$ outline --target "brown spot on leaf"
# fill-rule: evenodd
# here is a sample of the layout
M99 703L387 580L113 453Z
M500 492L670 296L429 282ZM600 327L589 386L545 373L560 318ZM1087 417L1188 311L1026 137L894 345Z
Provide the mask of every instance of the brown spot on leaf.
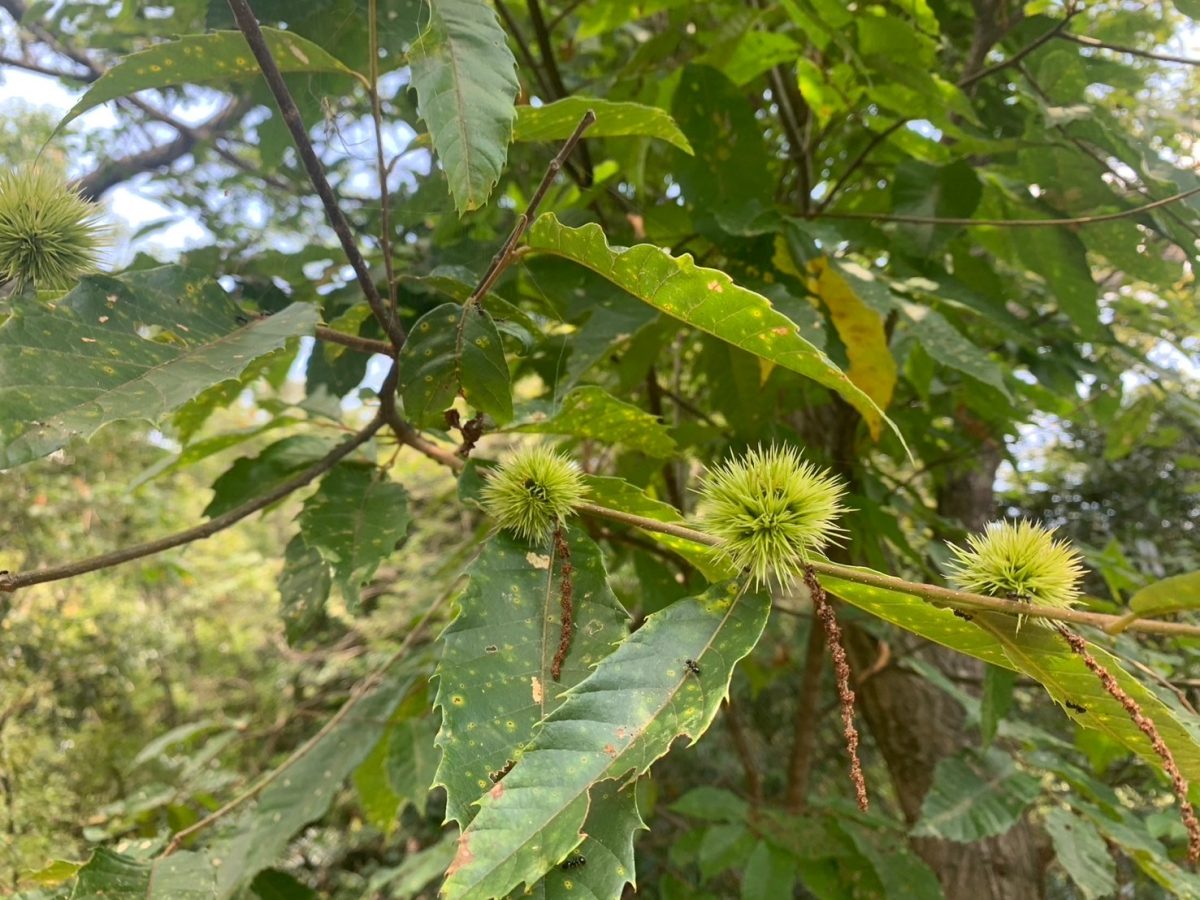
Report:
M459 869L468 865L474 860L474 855L470 848L470 845L472 836L470 832L465 832L458 838L458 847L455 856L446 871L447 878Z
M611 744L606 744L603 749L605 753L611 757L616 757L617 753L617 749Z
M537 704L542 704L544 697L544 689L541 680L536 676L531 676L532 701Z

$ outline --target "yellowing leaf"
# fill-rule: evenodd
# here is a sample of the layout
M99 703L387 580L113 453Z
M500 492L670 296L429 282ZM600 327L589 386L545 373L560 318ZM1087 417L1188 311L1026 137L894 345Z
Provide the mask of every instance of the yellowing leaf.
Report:
M810 288L829 310L836 330L846 348L850 364L847 373L851 381L865 393L881 408L886 408L892 397L897 379L897 365L890 352L881 316L866 305L825 256L809 263Z

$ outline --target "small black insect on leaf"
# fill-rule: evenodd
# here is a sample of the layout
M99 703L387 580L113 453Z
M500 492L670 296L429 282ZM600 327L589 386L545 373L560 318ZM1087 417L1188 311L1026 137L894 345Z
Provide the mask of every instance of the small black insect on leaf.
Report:
M957 617L969 621L973 621L973 616L962 611L958 609L953 609L953 614Z
M1066 699L1063 704L1069 709L1078 713L1086 713L1087 711L1086 707Z
M684 661L684 665L691 674L698 677L701 675L701 669L695 660L689 658Z
M576 855L569 857L561 864L561 868L565 870L569 870L581 867L586 865L586 858L581 855Z

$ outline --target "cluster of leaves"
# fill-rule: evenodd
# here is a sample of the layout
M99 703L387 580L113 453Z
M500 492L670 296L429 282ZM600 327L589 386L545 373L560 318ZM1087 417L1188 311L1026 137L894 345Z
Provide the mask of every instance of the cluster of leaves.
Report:
M1133 880L1200 897L1200 882L1176 862L1184 842L1176 822L1147 816L1167 793L1151 743L1057 634L993 612L957 618L918 591L951 570L945 545L989 517L995 468L1025 424L1053 417L1085 433L1108 431L1108 460L1134 458L1148 443L1184 469L1200 414L1193 387L1154 362L1164 346L1194 354L1198 177L1176 163L1193 152L1177 105L1194 71L1156 58L1193 4L1169 15L1128 5L976 2L598 3L513 11L476 0L334 0L298 5L261 0L261 44L218 2L17 5L27 30L91 81L58 130L92 107L154 89L161 104L204 102L220 114L198 129L141 100L122 128L147 115L179 133L198 168L157 182L179 207L202 210L211 239L168 266L143 253L121 272L85 277L70 289L23 283L0 310L0 467L35 466L48 454L95 452L83 437L140 439L149 420L176 450L146 480L238 456L215 481L202 519L216 532L320 480L263 555L276 565L287 652L334 654L348 627L371 634L370 662L333 667L345 702L304 740L298 691L263 762L202 719L184 722L141 751L143 761L189 750L160 796L131 795L87 863L59 863L29 877L46 895L217 896L415 896L443 874L445 897L620 895L635 878L649 896L956 896L984 891L946 861L945 841L963 861L1040 828L1056 851L1048 872L1029 853L1009 872L1016 897L1052 889L1101 898ZM870 814L852 809L821 711L821 640L796 596L747 590L719 559L677 534L632 531L628 516L677 525L693 513L695 473L743 448L772 443L797 447L847 485L844 562L909 578L914 590L828 574L821 582L843 605L869 733L867 768L881 800ZM530 433L558 440L581 462L589 501L617 515L585 518L552 543L539 523L522 537L492 533L479 511L488 460ZM1194 637L1136 638L1097 636L1091 652L1155 723L1185 777L1200 780L1200 752L1189 695L1161 674L1188 679ZM1112 597L1090 605L1116 610L1138 579L1115 533L1081 532ZM1185 573L1132 597L1126 622L1195 606L1196 576ZM911 761L917 684L954 712L925 735L943 758ZM597 120L544 193L533 194L548 160L589 108ZM324 173L356 233L333 238L310 184ZM16 555L0 588L54 580L54 560ZM292 151L280 84L304 121L313 154ZM575 605L570 653L556 671L566 571ZM108 158L81 183L103 188L139 162ZM408 339L392 346L371 295L397 311ZM227 414L250 391L256 420L232 429ZM512 233L514 213L534 200L550 211ZM460 569L467 580L448 614L441 604ZM354 278L345 269L346 239L363 257ZM281 72L270 85L259 74L264 51ZM704 734L719 713L729 728L682 752ZM430 645L430 617L449 623ZM185 572L193 551L170 551Z

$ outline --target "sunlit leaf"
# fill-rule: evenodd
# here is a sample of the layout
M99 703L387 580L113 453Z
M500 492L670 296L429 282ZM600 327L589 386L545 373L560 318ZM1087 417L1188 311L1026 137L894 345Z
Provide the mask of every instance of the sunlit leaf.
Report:
M676 450L675 442L661 422L653 415L632 404L619 400L598 386L589 385L576 388L566 395L550 414L540 411L522 417L510 430L529 433L561 434L601 440L606 443L621 444L643 452L652 457L663 458L671 456Z
M532 248L564 257L583 265L660 311L771 362L800 373L837 392L862 415L875 437L887 419L877 405L840 370L826 355L804 338L794 323L772 307L767 298L734 284L730 277L721 271L696 266L690 255L675 257L655 246L643 244L628 248L610 248L601 229L593 224L574 229L563 225L551 214L540 217L530 231L528 241Z
M1200 572L1192 572L1167 578L1149 585L1137 591L1130 599L1129 605L1131 610L1143 616L1157 616L1172 612L1195 609L1200 606Z
M575 95L536 107L530 106L519 106L513 137L517 141L561 141L570 136L589 109L596 114L596 121L586 132L587 138L640 136L660 139L689 154L693 151L685 136L668 112L659 108L626 101L613 101Z
M1147 739L1120 704L1108 694L1099 681L1054 629L1033 625L1017 630L1016 617L981 611L972 613L969 622L915 596L822 575L819 579L830 593L901 627L960 652L1024 674L1038 681L1079 725L1098 730L1159 768L1162 763ZM1200 779L1200 748L1190 730L1179 721L1175 712L1138 680L1125 671L1119 659L1096 645L1089 645L1090 652L1155 723L1186 779Z

